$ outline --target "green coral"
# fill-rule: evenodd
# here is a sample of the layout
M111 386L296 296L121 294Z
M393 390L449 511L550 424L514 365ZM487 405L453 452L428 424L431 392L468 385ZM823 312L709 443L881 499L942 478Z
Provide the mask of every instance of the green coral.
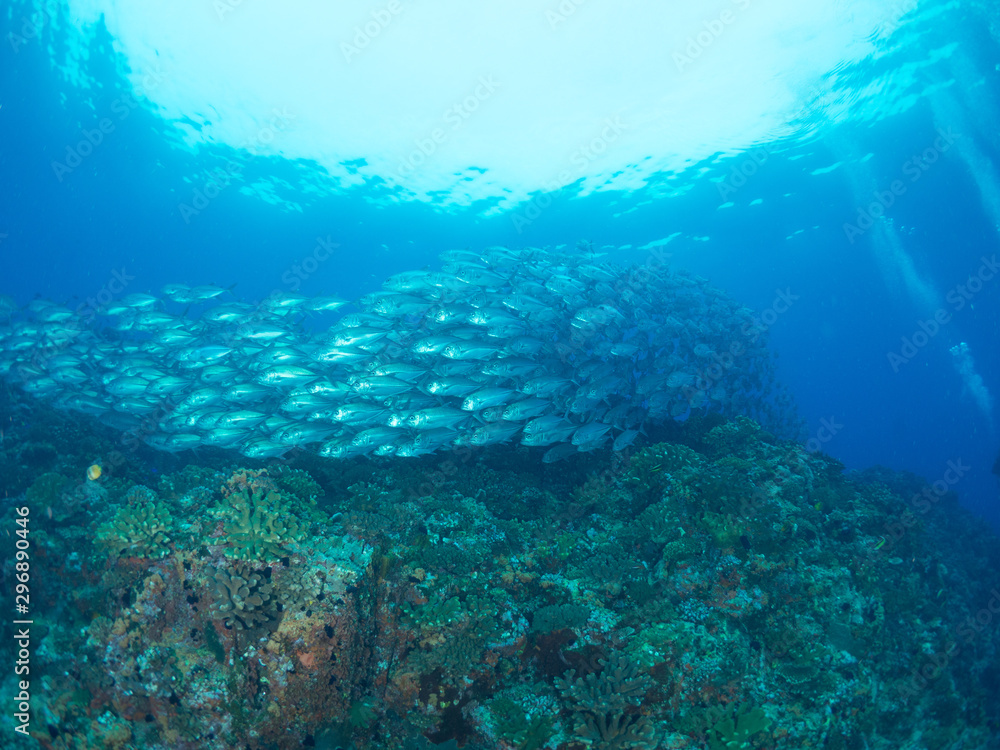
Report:
M143 485L133 485L124 492L123 501L125 505L139 506L139 505L156 503L159 500L157 494L149 488Z
M170 552L168 545L171 539L168 533L171 529L173 520L167 508L162 504L146 499L118 510L110 522L99 528L96 538L99 544L108 548L120 556L131 556L151 558L162 557ZM147 488L138 488L136 492L131 494L135 497L156 497ZM150 494L141 493L140 489Z
M555 733L553 717L545 715L531 715L521 706L509 698L501 697L491 702L489 708L494 720L495 731L500 738L521 750L538 750L546 745Z
M660 745L655 728L646 716L618 714L611 715L599 714L577 714L578 720L574 730L578 737L589 746L601 750L656 750Z
M675 645L681 636L678 626L673 623L654 623L642 628L628 645L627 652L642 668L649 669L668 660L674 651Z
M222 473L213 468L194 465L188 465L179 471L165 474L160 479L158 487L160 494L165 498L180 500L194 493L202 498L210 489L218 486L223 477Z
M717 547L722 550L739 548L740 538L743 533L743 527L734 525L732 516L719 514L711 512L706 512L702 519L703 524Z
M598 674L592 673L574 680L575 670L569 670L562 679L556 678L555 683L566 705L573 710L573 728L578 738L589 746L603 750L654 750L660 745L656 729L646 716L636 713L635 709L641 705L654 682L630 657L623 653L615 653L607 659L599 660L603 670Z
M202 630L206 647L220 665L225 663L225 650L217 634L214 626L210 623L206 623Z
M557 534L551 544L551 549L549 553L561 561L565 561L577 547L579 544L579 535L574 533L564 531Z
M761 474L762 468L756 461L727 456L713 463L710 470L703 471L699 478L699 492L706 508L722 513L736 515L743 517L752 516L762 511L760 500L755 496L753 479Z
M710 727L708 736L711 750L740 750L750 747L750 738L759 732L767 730L771 722L760 708L747 709L746 707L738 707L729 715L724 716L714 721Z
M440 669L443 682L460 684L463 676L486 667L482 658L483 651L498 642L511 640L512 632L506 632L497 615L503 610L506 593L500 589L486 589L478 593L466 592L464 601L457 596L448 596L447 589L441 588L430 592L430 601L420 606L404 605L403 615L420 637L420 648L413 650L407 658L408 667L418 674L428 674Z
M358 728L370 726L378 717L378 713L375 709L375 700L372 698L366 698L352 703L348 711L348 717L347 722L351 727Z
M227 545L225 552L227 556L247 561L275 561L287 555L287 544L304 539L307 531L302 527L289 505L276 491L252 487L230 494L227 507L223 509L224 524L222 541Z
M649 541L658 545L665 544L676 540L683 535L680 519L677 512L676 504L668 500L654 503L647 507L639 516L634 525L634 531L641 542Z
M566 575L571 579L583 579L598 589L614 597L622 593L623 587L632 583L640 576L629 553L619 541L615 540L597 545L592 549L580 546L575 554L580 563L569 565Z
M640 705L649 689L654 685L653 680L646 674L641 671L640 667L625 654L616 652L607 659L600 659L602 669L600 673L591 673L574 680L575 670L570 670L565 673L564 678L556 678L555 682L563 696L564 701L577 710L591 712L596 714L620 711L631 705Z
M825 662L830 653L820 644L798 638L794 636L789 636L783 645L788 650L777 664L776 673L788 683L801 690L803 686L809 686L814 691L820 687L820 683L827 672Z
M418 674L429 675L439 672L441 683L455 686L463 684L471 672L484 668L482 656L485 644L472 627L456 627L439 634L432 635L428 640L428 647L410 652L406 664Z

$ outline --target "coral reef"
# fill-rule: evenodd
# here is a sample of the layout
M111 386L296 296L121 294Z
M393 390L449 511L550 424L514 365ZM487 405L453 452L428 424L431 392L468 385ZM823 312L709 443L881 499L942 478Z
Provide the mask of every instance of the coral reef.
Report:
M664 441L624 455L595 454L548 469L521 448L492 448L455 459L377 459L328 465L307 454L297 462L238 468L206 458L204 466L160 465L158 471L109 471L97 481L83 480L91 456L78 456L78 465L37 474L20 501L32 509L33 700L31 730L36 746L49 750L108 748L207 750L333 747L391 750L438 747L474 750L761 750L998 749L1000 654L994 613L1000 605L1000 543L963 510L952 494L921 506L922 479L883 470L845 473L838 462L767 434L748 421L692 420ZM73 451L55 442L64 463Z

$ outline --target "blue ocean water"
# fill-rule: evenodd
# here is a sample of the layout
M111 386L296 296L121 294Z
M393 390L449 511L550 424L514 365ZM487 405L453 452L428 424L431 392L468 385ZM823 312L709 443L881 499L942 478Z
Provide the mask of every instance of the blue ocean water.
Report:
M486 193L464 202L449 201L444 192L415 196L400 168L391 181L365 169L377 155L346 147L339 154L284 153L261 144L247 148L211 134L194 146L177 132L199 133L227 110L190 112L187 121L158 101L156 76L143 90L120 23L78 5L10 3L4 14L0 55L0 160L4 199L0 207L1 291L23 305L38 296L75 306L110 292L156 292L164 283L217 284L252 302L276 289L353 298L376 289L390 274L435 264L438 252L451 248L546 246L586 241L618 258L639 261L666 251L671 264L698 274L769 320L770 346L779 353L778 379L791 390L813 445L856 470L879 464L947 483L976 514L1000 524L997 477L991 473L998 448L996 417L998 289L995 264L1000 217L997 122L998 61L995 19L984 5L932 2L901 5L891 29L870 29L873 53L819 72L813 85L800 85L795 127L686 157L666 137L658 144L645 129L650 159L669 151L685 168L647 172L638 187L590 190L586 165L556 188L524 180L508 202ZM667 60L696 66L727 41L708 23L729 7L718 3ZM402 154L416 154L429 136L402 111L382 127L408 144ZM342 120L357 116L347 101L326 122L295 114L296 127L337 130ZM789 41L784 64L790 71L823 40ZM253 8L232 3L206 12L229 24ZM327 178L329 158L360 175L352 184ZM665 120L695 119L697 113L664 102ZM732 102L716 101L706 117L733 118ZM573 18L556 4L548 10L569 24L588 10L576 2ZM330 43L354 40L352 25ZM513 141L505 158L514 163L521 155ZM578 82L566 96L587 98ZM390 26L378 42L391 48ZM564 148L572 165L575 140ZM628 77L618 84L628 99Z
M359 0L351 2L8 0L0 9L0 511L5 552L0 576L14 600L0 631L10 655L0 747L299 748L689 747L988 748L998 747L997 585L1000 488L997 322L1000 317L1000 16L978 0L707 0L694 4L585 0ZM704 375L728 343L750 343L742 305L776 359L749 345L720 379ZM336 316L361 311L363 345L322 338ZM783 397L788 393L802 424L787 429ZM737 416L741 409L766 423L762 433Z

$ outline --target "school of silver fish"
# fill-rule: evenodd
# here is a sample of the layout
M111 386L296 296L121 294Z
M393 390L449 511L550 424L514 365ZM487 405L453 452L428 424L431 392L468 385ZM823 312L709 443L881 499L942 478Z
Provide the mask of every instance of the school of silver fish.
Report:
M0 375L59 408L86 413L119 430L131 432L155 449L175 452L205 446L228 448L254 458L278 456L301 446L327 457L424 455L441 449L509 443L547 447L542 460L549 462L604 447L623 450L651 425L696 413L755 414L772 396L773 364L754 314L695 276L659 265L617 266L600 254L578 250L492 247L484 251L456 250L441 253L442 269L404 272L387 279L382 290L352 302L276 291L256 305L235 301L227 289L169 284L156 296L134 292L94 312L37 299L18 311L7 297L0 305ZM323 333L315 330L327 315L339 316Z

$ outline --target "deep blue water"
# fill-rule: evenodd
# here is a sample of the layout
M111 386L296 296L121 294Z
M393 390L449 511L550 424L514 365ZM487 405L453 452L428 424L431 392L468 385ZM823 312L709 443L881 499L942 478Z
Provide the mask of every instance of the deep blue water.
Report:
M485 203L459 209L425 202L375 202L387 192L377 181L340 194L323 189L309 162L237 153L225 145L194 151L178 147L168 125L146 105L135 106L108 34L97 35L84 68L99 86L76 87L53 68L49 43L42 36L13 43L8 34L23 31L26 8L14 7L0 39L0 253L4 264L0 290L23 304L36 296L77 304L97 295L118 274L128 278L128 292L155 292L165 283L234 285L235 295L251 302L278 288L351 298L376 289L389 274L434 263L437 253L448 248L572 244L584 238L599 246L640 246L680 231L682 237L668 246L672 263L701 275L744 304L763 313L783 294L794 300L769 329L771 345L780 354L779 379L791 390L811 437L822 439L822 449L855 470L878 464L939 480L954 461L968 469L953 487L965 505L995 524L1000 523L1000 493L991 469L999 448L995 412L980 408L949 349L965 341L985 390L1000 392L996 320L1000 317L1000 278L988 279L958 307L961 286L997 253L998 214L990 212L990 191L1000 183L996 97L1000 82L998 49L974 7L959 9L940 3L944 20L917 40L931 49L959 41L961 49L911 74L906 108L888 106L885 114L816 125L805 139L769 144L766 150L717 156L693 167L668 189L655 185L631 193L599 192L581 198L571 186L551 196L537 193L538 217L521 224L529 205L487 216ZM236 157L239 173L201 211L185 220L180 204L192 202L197 183L188 180ZM850 241L843 227L897 179L904 187L874 226ZM239 190L259 176L284 179L303 207L295 212ZM889 358L942 307L950 318L907 362L894 369ZM858 91L894 65L902 69L927 50L905 48L851 74ZM112 125L88 155L68 171L55 167L92 134L104 116ZM755 154L759 163L725 208L719 185ZM907 263L938 301L922 300L904 280ZM313 264L319 241L337 243L332 258ZM646 250L620 252L621 257L642 261ZM824 175L811 173L840 161L843 166Z

